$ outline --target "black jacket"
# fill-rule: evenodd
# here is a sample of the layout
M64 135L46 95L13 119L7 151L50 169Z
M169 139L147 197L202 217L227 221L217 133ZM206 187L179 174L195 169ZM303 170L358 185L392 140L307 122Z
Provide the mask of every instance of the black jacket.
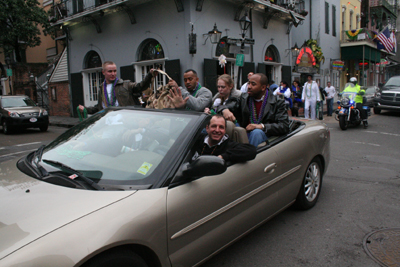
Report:
M244 144L238 143L228 138L228 139L223 142L219 145L211 147L207 144L204 143L204 139L207 134L202 134L198 140L195 145L195 149L198 155L198 156L205 155L213 155L217 156L221 155L225 161L233 163L242 162L248 161L254 159L256 156L256 148L252 145L248 144Z
M271 136L278 136L283 135L289 132L289 119L284 100L276 98L271 90L269 90L268 98L267 103L265 107L261 122L265 125L264 131L268 137ZM237 117L240 126L245 127L250 124L250 112L248 106L248 99L249 97L247 93L243 93L241 99L240 105L240 109L241 113L239 118Z

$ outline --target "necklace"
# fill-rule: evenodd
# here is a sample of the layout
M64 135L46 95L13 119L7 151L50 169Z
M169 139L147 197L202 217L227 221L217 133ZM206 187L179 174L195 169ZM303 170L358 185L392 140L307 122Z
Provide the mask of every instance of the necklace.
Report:
M113 84L112 82L112 89L111 93L112 95L111 104L110 101L107 90L107 85L105 80L104 82L104 94L106 99L107 105L108 106L114 106L116 102L115 86L118 80L118 78L116 78L114 82Z
M306 89L306 94L307 98L311 98L312 93L311 89L311 85L313 84L309 83L308 82L308 86L307 84L310 95L309 93L309 96Z
M196 88L192 94L193 97L195 97L198 91L201 87L200 83L197 83L197 84Z
M257 112L256 108L255 101L252 97L249 97L249 109L251 110L250 119L251 123L254 124L254 123L259 124L261 121L267 101L268 97L268 91L266 91L265 95L262 97L264 98L263 101L258 118L257 117Z
M215 146L211 153L210 154L210 155L214 155L213 154L218 145L215 145ZM207 145L205 144L204 143L203 149L201 153L202 156L204 152L204 148L205 149Z

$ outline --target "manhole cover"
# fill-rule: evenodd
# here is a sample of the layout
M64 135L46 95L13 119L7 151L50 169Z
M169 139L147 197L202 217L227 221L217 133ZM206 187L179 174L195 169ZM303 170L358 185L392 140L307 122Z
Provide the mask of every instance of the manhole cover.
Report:
M393 229L385 229L376 231L368 234L364 239L363 244L364 248L368 255L383 266L392 267L400 267L400 228L395 228Z

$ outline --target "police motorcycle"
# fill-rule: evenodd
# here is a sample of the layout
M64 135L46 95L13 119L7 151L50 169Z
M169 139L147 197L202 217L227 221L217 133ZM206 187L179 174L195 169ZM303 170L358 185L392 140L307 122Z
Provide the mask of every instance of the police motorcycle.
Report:
M336 102L339 104L337 111L336 109L336 114L335 118L339 121L339 125L342 130L346 130L349 125L359 126L362 121L359 110L356 108L356 104L355 99L358 93L352 92L342 92L338 95L342 98ZM371 112L369 106L364 106L363 104L363 109L367 109L367 116L371 116ZM347 83L344 88L346 88L349 86L354 87L354 83ZM365 98L363 98L363 103L365 102Z

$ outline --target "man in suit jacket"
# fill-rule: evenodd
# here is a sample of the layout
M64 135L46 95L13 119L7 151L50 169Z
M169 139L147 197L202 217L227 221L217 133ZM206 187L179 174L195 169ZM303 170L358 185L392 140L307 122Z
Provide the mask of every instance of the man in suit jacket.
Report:
M241 112L240 117L238 120L239 124L248 131L249 143L257 147L260 143L265 142L268 138L268 136L272 136L283 135L289 132L289 119L284 100L276 98L267 86L268 82L268 78L263 73L257 73L250 77L248 88L248 93L242 94L240 106Z

